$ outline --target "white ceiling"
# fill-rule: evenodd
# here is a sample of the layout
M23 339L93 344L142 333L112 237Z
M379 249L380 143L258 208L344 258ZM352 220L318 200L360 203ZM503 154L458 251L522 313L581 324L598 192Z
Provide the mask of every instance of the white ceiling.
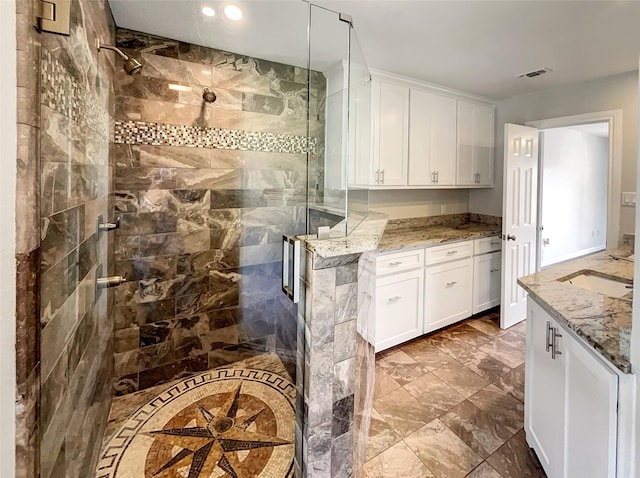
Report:
M579 125L568 127L568 129L603 137L609 137L609 122L603 122L601 123L594 123Z
M369 66L494 99L500 99L545 88L637 70L640 51L640 1L628 0L594 1L499 0L452 1L362 0L314 0L317 4L351 15L363 51ZM120 26L184 41L302 66L306 65L307 10L301 0L261 0L237 1L246 15L237 25L225 22L219 13L213 19L204 17L200 12L202 5L210 5L216 9L228 2L201 0L110 0L116 22ZM346 30L335 14L316 9L312 17L315 69L323 69L332 62L345 57ZM533 79L517 79L512 76L541 67L547 67L554 71Z

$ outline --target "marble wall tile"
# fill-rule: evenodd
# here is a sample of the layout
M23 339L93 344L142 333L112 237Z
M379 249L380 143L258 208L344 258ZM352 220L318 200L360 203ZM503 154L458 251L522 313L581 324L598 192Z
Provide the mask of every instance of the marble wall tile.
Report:
M306 461L306 467L307 473L311 476L322 478L327 478L331 477L331 450L332 440L331 431L332 423L329 421L309 428L307 444L308 455Z
M333 382L333 399L334 401L343 399L345 397L353 394L355 387L355 358L354 357L335 363L333 373L334 373Z
M18 146L16 160L17 167L16 186L16 252L22 255L33 250L38 246L40 205L39 200L40 196L38 188L39 151L38 140L38 129L24 124L18 124Z
M40 360L40 324L39 320L40 310L40 299L39 295L40 279L39 271L40 255L39 249L35 249L30 253L16 255L16 366L16 384L24 384L32 376Z
M332 438L334 439L339 437L351 430L353 422L354 406L354 396L352 394L337 401L333 405L332 430Z

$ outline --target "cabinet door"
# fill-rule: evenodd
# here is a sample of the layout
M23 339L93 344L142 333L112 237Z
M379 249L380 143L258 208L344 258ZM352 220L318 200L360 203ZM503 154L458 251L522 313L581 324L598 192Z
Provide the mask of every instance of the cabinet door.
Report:
M377 352L409 340L422 334L423 292L423 269L388 276L376 279L376 303L375 348Z
M354 85L351 89L349 97L349 141L350 155L348 159L349 167L350 183L358 185L376 185L371 153L372 135L372 122L377 122L377 118L372 118L372 103L373 91L377 91L379 97L379 84L369 81Z
M425 267L425 298L424 333L438 329L468 317L472 315L472 281L473 277L472 268L472 259L468 258L434 266Z
M409 88L385 82L380 82L379 96L376 127L378 131L373 131L376 138L374 153L374 164L377 164L377 173L378 185L387 186L403 186L407 184L408 147L409 92Z
M614 478L616 473L617 406L618 402L618 376L598 359L573 337L566 339L565 422L564 477L568 478L589 476L607 478Z
M501 252L492 252L494 253L485 254L474 257L473 306L473 313L476 314L500 304L501 270Z
M557 327L556 322L529 298L528 303L526 345L525 378L525 429L527 442L534 450L549 478L561 477L564 446L564 360L566 353L563 349L562 336L556 346L562 354L552 358L551 350L547 351L547 342L551 340L549 327Z
M472 186L491 186L493 179L493 131L494 113L492 107L463 101L457 101L457 145L456 184Z
M456 100L411 88L410 95L409 150L409 169L408 184L416 186L446 186L455 185L456 140Z

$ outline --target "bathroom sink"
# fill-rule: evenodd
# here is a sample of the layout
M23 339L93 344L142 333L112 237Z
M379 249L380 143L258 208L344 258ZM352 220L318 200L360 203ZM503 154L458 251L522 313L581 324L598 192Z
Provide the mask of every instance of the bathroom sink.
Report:
M617 280L615 279L602 277L588 271L584 271L578 275L562 279L559 280L575 287L593 291L612 297L622 297L631 292L633 286L622 279Z

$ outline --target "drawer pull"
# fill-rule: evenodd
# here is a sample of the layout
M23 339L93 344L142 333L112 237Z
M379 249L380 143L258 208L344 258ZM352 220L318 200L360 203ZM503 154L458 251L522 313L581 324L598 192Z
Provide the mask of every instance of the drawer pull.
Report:
M500 242L498 241L492 241L491 240L490 245L500 245Z
M491 273L498 272L501 270L498 268L494 269L491 269L490 271Z
M403 262L401 261L393 261L395 262L390 262L389 265L391 266L395 266L403 264Z
M389 302L394 302L400 300L401 300L402 297L400 296L395 296L388 299Z
M453 281L446 283L446 286L449 287L457 284L457 281Z
M448 255L453 255L458 253L458 251L456 250L452 251L449 251L445 254Z

